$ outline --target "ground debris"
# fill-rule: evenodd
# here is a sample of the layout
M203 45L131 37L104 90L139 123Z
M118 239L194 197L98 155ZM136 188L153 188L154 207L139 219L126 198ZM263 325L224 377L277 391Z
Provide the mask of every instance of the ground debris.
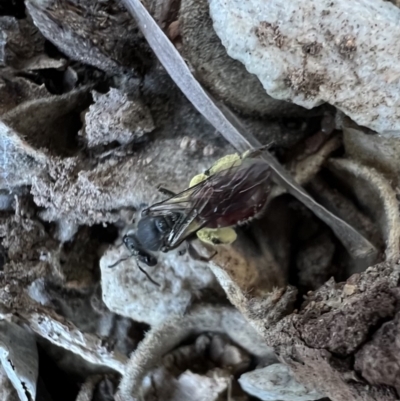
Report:
M299 18L306 27L331 18L344 2L320 4L322 16L310 22L303 3L290 22L285 13L275 22L273 12L238 38L237 31L247 20L246 9L258 1L233 2L223 17L228 19L236 11L244 13L229 38L225 38L214 8L219 0L204 1L146 0L145 5L159 25L149 17L146 29L157 33L162 45L150 47L139 27L144 23L132 18L123 4L132 3L143 10L142 1L6 0L0 4L0 349L0 398L6 401L54 401L65 395L66 401L225 401L274 400L307 401L328 397L333 401L395 401L400 394L398 349L400 256L399 167L395 103L374 96L373 114L365 111L371 106L369 91L384 74L383 92L397 84L396 71L382 69L366 82L375 67L371 54L379 52L381 61L393 57L377 49L367 48L359 34L315 28L307 38L294 34ZM233 243L205 243L192 238L170 252L150 252L158 264L147 267L123 244L124 234L134 235L143 209L167 196L159 187L178 193L186 189L194 176L203 176L222 157L258 143L269 144L268 167L272 169L272 188L263 216L230 229L235 234ZM360 21L368 10L392 23L388 6L395 17L398 9L387 1L379 6L368 0L362 6L357 1L347 9L361 9L350 16ZM274 77L284 67L264 68L276 59L261 56L267 53L297 64L278 82ZM313 107L326 100L384 136L358 125L331 106ZM166 52L175 56L170 67L157 61ZM378 33L366 18L357 29L368 27L367 37ZM318 68L333 51L338 62ZM284 11L294 6L278 0L271 0L278 8ZM243 60L236 55L243 44L247 53ZM197 83L201 82L216 99L215 103ZM387 31L381 29L373 40L384 39ZM362 67L365 74L349 74ZM352 85L330 85L338 80ZM161 286L154 285L143 270ZM180 77L187 85L177 86ZM205 112L201 102L209 102Z

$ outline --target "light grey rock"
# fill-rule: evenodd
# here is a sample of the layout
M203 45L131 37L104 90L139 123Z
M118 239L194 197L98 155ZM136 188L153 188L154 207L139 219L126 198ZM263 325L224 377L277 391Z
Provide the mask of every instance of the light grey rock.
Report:
M182 36L183 54L195 70L196 76L213 94L244 114L251 115L257 114L261 116L303 115L311 113L289 102L285 102L274 99L267 95L257 77L249 73L241 63L229 57L212 27L212 21L209 15L207 0L183 0L181 4L179 23L179 28Z
M8 377L18 394L21 401L28 401L36 399L36 384L38 376L38 357L35 339L32 334L13 323L5 321L0 321L0 361Z
M337 107L359 124L388 136L400 136L400 115L393 111L399 107L400 69L397 59L400 49L399 8L388 2L369 0L346 1L314 0L306 2L299 0L290 1L274 0L270 1L256 0L210 0L210 13L214 23L214 28L231 57L242 62L250 72L258 76L268 94L276 99L289 100L308 109L327 102Z
M19 401L19 398L17 393L2 366L0 366L0 399L4 401Z
M325 396L313 389L309 389L295 380L291 372L289 367L279 363L272 365L243 374L239 379L239 382L243 390L252 395L264 401L274 401L278 400L287 401L309 401L321 399Z
M157 255L158 263L156 267L141 266L161 287L155 286L138 268L134 256L109 269L109 266L130 255L125 247L117 247L106 252L100 261L103 300L111 311L134 320L152 325L159 324L171 315L181 314L186 311L202 290L209 289L218 290L219 286L214 276L208 267L203 263L195 261L187 254L180 256L177 251Z

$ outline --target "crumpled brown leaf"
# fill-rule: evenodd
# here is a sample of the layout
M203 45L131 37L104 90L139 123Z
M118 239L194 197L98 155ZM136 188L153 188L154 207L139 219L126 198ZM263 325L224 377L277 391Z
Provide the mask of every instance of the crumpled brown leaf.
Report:
M49 155L61 155L63 156L76 153L78 148L71 139L71 132L75 132L77 120L73 113L78 113L84 109L89 103L89 86L84 86L63 95L45 97L22 103L13 109L2 115L2 121L14 130L32 146L36 149L41 149Z
M17 106L23 102L45 97L50 95L44 85L38 85L25 78L17 76L11 71L4 69L0 75L0 116Z
M44 50L45 40L32 21L29 17L22 19L18 19L8 16L0 16L0 65L11 67L17 70L31 70L47 68L62 68L66 66L66 60L60 59L52 59L46 55Z
M71 1L67 3L60 3L56 0L41 1L37 0L30 0L26 2L27 11L42 34L73 60L77 60L96 67L112 74L129 72L129 68L140 69L146 63L144 55L149 56L146 44L127 13L117 1L94 3L90 0L80 1Z

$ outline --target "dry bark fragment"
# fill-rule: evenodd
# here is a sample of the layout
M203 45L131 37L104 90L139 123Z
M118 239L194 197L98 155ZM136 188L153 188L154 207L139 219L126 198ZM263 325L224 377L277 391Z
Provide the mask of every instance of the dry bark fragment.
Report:
M22 214L17 207L16 214L0 219L0 234L2 245L6 251L6 257L3 261L1 281L6 284L9 280L15 280L21 284L28 286L38 279L46 278L70 288L84 288L93 283L94 275L94 264L97 259L96 252L99 244L88 236L88 230L82 229L77 235L73 242L65 246L58 243L45 228L42 223L35 218L29 217L29 214ZM8 303L14 301L3 287L1 289L3 302ZM17 199L17 206L25 198Z
M284 285L286 279L284 273L279 272L279 267L270 254L266 257L265 252L260 261L253 257L248 261L244 255L231 247L222 246L218 248L218 253L210 263L210 267L213 272L226 293L228 298L236 308L248 318L255 327L262 332L265 325L273 324L292 310L297 292L293 287ZM245 281L245 276L246 272L250 271L254 277L246 276L254 283L252 285ZM261 267L265 268L265 273L264 277L260 277ZM257 262L261 262L260 269L255 268ZM268 283L268 273L271 280Z
M56 345L79 355L84 359L96 365L106 366L117 372L124 374L127 360L125 356L114 350L109 348L105 342L100 338L91 334L85 334L78 330L75 326L52 311L39 306L32 306L27 310L17 310L18 317L23 320L34 333Z
M143 141L143 137L154 129L154 124L149 110L139 99L135 100L131 100L123 93L117 89L111 88L109 92L103 95L93 91L94 104L90 106L85 116L85 122L84 130L80 133L85 139L89 148L99 145L105 145L116 141L121 145L130 143Z
M400 393L400 380L399 382L400 364L399 335L400 323L400 315L398 312L394 319L382 325L374 334L371 340L369 341L356 353L355 366L356 371L360 373L365 380L374 385L386 385L394 387L399 395Z
M387 320L393 318L398 312L400 265L392 262L386 262L369 268L365 272L351 276L346 282L336 284L333 279L313 293L309 294L299 313L284 318L274 327L266 331L265 338L268 344L274 347L281 361L291 367L295 378L301 383L317 390L334 401L380 400L393 401L397 398L392 388L368 385L359 378L352 365L352 357L366 342L373 331Z

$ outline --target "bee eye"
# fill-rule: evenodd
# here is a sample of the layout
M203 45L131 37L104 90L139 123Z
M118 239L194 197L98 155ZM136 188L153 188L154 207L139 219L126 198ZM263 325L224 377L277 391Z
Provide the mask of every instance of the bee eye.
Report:
M134 237L130 235L126 235L123 239L123 241L128 250L135 256L137 255L138 251L139 245L137 241Z
M125 237L124 235L123 241L125 245L129 248L131 247L132 243L132 238L130 236L126 235Z

